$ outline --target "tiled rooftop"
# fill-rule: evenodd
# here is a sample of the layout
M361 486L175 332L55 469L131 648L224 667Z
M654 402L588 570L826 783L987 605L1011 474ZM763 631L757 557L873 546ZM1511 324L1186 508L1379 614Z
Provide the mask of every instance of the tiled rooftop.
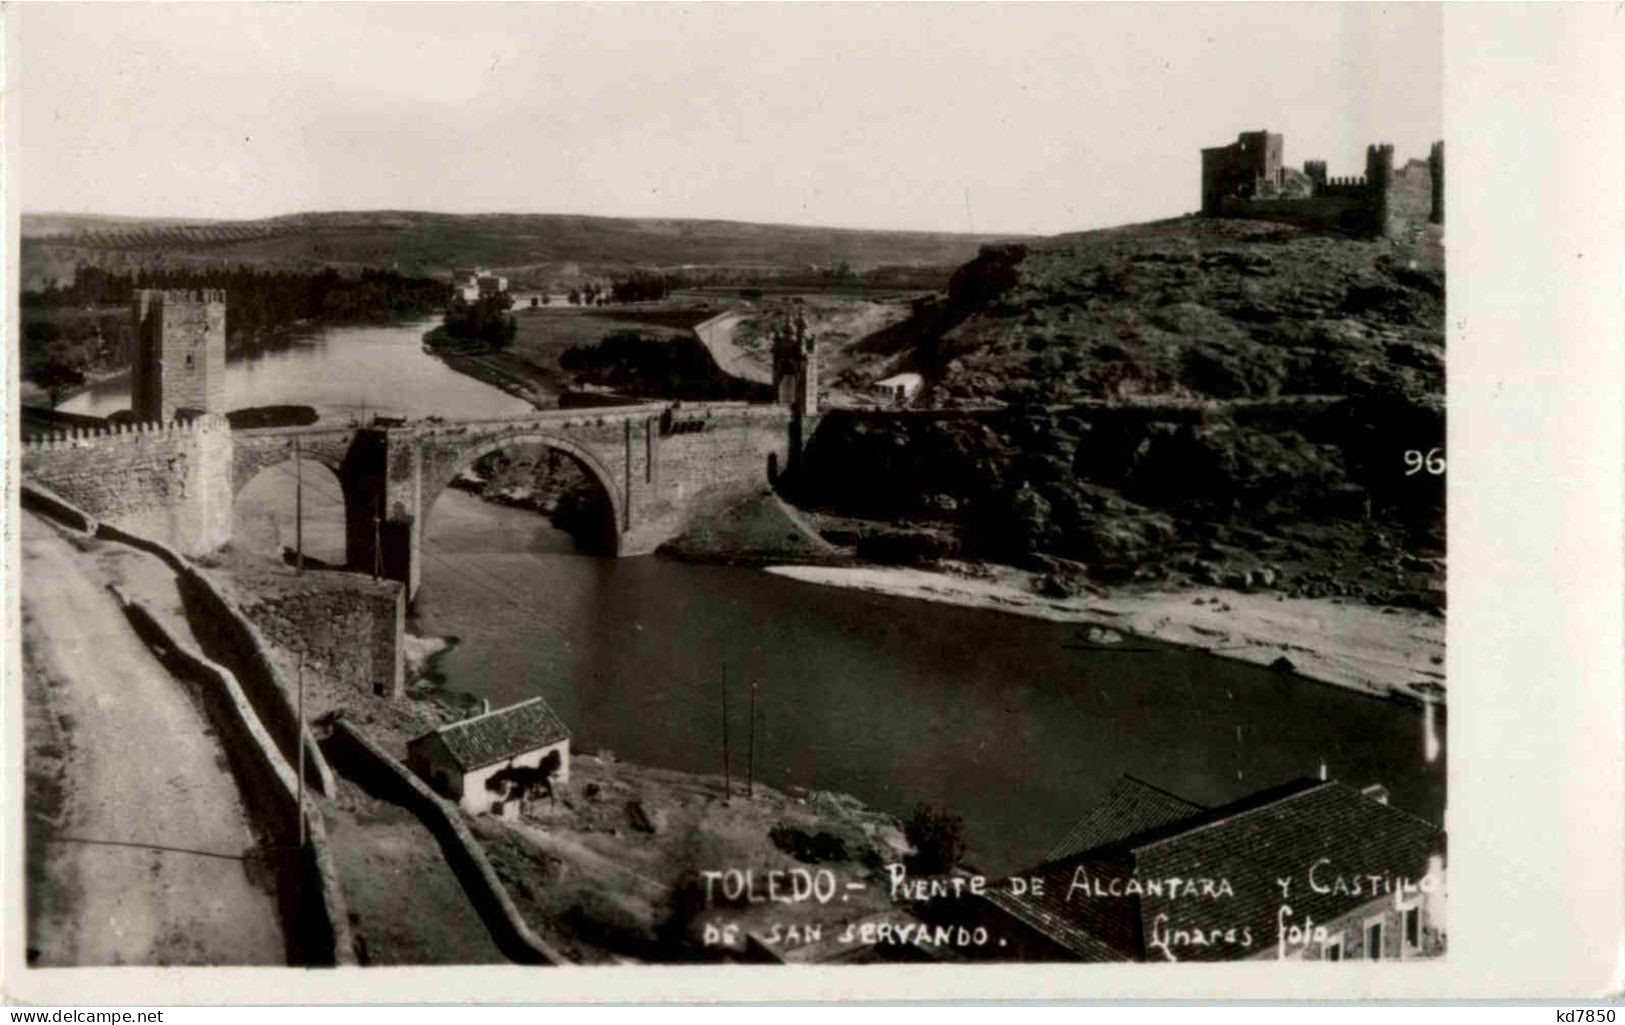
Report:
M460 768L467 772L552 744L569 737L570 731L540 696L517 704L443 726L412 741L415 745L431 736L439 736Z
M1084 960L1164 959L1165 953L1152 942L1172 930L1200 931L1214 942L1169 948L1181 960L1227 960L1254 956L1275 949L1278 919L1283 903L1291 907L1290 920L1324 923L1384 895L1372 890L1373 879L1419 881L1428 873L1431 857L1444 855L1445 833L1434 825L1335 781L1302 780L1227 805L1155 824L1126 836L1109 836L1136 819L1153 820L1174 807L1165 795L1133 780L1109 793L1101 816L1087 815L1061 845L1075 851L1023 873L1045 879L1043 896L988 892L990 902ZM1205 881L1216 890L1224 880L1230 893L1202 896L1185 887L1163 887L1163 893L1100 894L1099 889L1123 888L1132 878L1143 890L1150 881ZM1364 892L1336 883L1363 879ZM1283 897L1281 879L1289 880L1289 892Z

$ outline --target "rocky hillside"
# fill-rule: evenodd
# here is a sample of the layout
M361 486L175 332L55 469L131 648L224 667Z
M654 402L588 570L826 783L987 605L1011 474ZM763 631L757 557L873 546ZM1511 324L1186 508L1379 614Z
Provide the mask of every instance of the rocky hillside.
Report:
M1052 569L1056 588L1128 579L1272 587L1293 594L1344 594L1387 603L1436 607L1442 599L1443 478L1407 461L1444 446L1444 274L1441 242L1434 232L1402 242L1359 239L1263 223L1190 218L1059 237L1028 246L989 247L955 274L946 295L918 303L911 318L863 344L884 356L885 371L916 370L928 382L920 404L968 412L906 419L838 414L825 418L810 450L799 497L824 512L831 533L903 559L954 552Z

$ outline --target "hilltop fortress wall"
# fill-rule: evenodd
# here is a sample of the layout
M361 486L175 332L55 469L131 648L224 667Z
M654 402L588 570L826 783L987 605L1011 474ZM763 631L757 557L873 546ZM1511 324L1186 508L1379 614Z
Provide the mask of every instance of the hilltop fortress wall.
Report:
M1202 149L1202 213L1208 217L1268 220L1363 235L1397 237L1430 223L1443 224L1443 142L1434 143L1427 160L1412 159L1396 170L1391 144L1367 146L1365 175L1358 177L1328 177L1325 161L1305 161L1302 172L1285 166L1283 136L1263 131L1243 133L1229 146Z

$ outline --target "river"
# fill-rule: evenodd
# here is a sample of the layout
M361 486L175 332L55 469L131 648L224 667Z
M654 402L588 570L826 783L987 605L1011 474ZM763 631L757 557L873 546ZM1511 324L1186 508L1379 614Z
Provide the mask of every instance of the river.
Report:
M733 773L746 776L751 683L757 684L756 776L767 783L844 791L901 816L922 800L965 818L971 861L986 871L1007 871L1035 861L1125 772L1201 803L1219 803L1318 769L1357 786L1381 782L1399 807L1442 822L1446 759L1425 762L1423 717L1407 707L1187 649L1130 639L1116 648L1089 647L1076 626L800 583L750 569L687 564L656 557L610 560L581 555L545 519L448 489L427 517L423 576L413 629L461 639L439 664L449 686L505 703L542 693L572 728L578 751L610 750L624 760L683 770L722 771L722 681L727 683ZM288 402L314 405L325 419L348 419L370 409L395 415L491 416L524 413L529 404L452 371L420 349L425 324L336 329L227 363L228 408ZM96 414L127 406L124 385L75 396L65 410ZM338 544L337 510L332 523L309 533Z

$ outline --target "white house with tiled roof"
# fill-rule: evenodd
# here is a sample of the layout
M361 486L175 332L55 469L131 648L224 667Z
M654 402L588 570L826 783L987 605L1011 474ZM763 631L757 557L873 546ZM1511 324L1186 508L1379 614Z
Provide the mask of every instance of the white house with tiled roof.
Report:
M527 785L546 780L568 782L571 732L540 696L526 701L442 726L409 742L407 764L438 791L472 814L491 812L501 815L516 815L520 798Z

